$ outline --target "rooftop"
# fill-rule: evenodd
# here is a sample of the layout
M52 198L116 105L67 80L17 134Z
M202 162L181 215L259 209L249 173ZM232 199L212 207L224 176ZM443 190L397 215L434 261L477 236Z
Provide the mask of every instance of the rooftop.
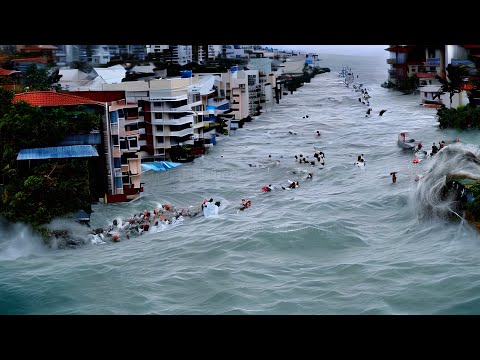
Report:
M13 97L13 102L24 101L28 103L33 106L57 106L80 105L89 104L104 105L103 103L91 100L87 98L69 94L50 91L31 91L33 92L28 92L17 94Z

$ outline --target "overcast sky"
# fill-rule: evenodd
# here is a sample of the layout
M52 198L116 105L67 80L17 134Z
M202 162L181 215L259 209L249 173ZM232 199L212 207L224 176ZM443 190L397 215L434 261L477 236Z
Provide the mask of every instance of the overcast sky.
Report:
M321 54L357 55L366 56L378 56L387 57L388 55L384 49L388 47L388 45L264 45L270 47L281 50L296 50L308 52L315 52Z

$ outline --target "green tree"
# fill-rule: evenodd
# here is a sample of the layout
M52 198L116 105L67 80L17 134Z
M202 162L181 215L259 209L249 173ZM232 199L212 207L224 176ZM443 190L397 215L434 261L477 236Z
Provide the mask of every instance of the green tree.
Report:
M436 74L436 78L441 84L440 92L433 96L433 100L441 95L448 93L450 101L450 108L452 105L453 96L458 93L462 92L463 79L468 73L468 67L464 65L456 66L449 64L446 68L449 80L446 80Z
M18 151L23 148L47 147L54 146L68 134L86 132L100 127L100 116L81 108L74 111L58 108L54 109L33 107L25 102L21 101L12 104L0 119L0 170L4 177L5 181L4 193L0 201L0 214L10 220L28 222L38 227L59 216L82 209L88 209L91 202L95 200L90 192L89 169L89 161L85 159L59 159L35 161L17 161ZM1 99L8 98L8 94L0 90L0 108L7 108L7 101Z
M14 95L14 92L11 90L5 89L2 87L0 87L0 119L8 112L11 106Z
M49 90L50 88L49 75L47 69L43 68L38 68L36 64L31 64L27 69L25 76L25 86L28 86L30 90L41 91Z
M419 84L419 80L417 76L414 73L414 75L406 77L403 78L398 81L396 85L396 89L401 91L407 94L409 94L416 90Z

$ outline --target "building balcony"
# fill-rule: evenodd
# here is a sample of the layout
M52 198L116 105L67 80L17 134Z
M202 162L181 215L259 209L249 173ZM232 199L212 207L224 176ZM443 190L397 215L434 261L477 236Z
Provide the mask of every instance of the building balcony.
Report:
M170 119L166 120L162 119L153 119L152 122L153 125L181 125L194 122L194 118L193 115L188 115L182 117L178 119Z
M158 143L154 145L154 149L169 149L173 146L171 145L177 145L175 144L168 143L168 145L165 141L165 143Z
M142 115L143 116L139 116L133 117L125 118L125 123L128 124L134 123L137 122L143 122L144 120L144 116Z
M185 129L177 131L171 131L170 134L171 137L182 137L188 135L193 135L193 128L189 128Z
M125 137L132 136L136 136L140 135L140 132L138 128L137 130L125 131L125 132L123 136Z
M386 59L386 63L389 64L395 64L397 63L397 59L395 58L388 58L390 59Z
M172 108L171 111L191 111L193 106L199 106L203 104L201 99L197 101L193 102L186 104L188 105L183 105L178 107Z

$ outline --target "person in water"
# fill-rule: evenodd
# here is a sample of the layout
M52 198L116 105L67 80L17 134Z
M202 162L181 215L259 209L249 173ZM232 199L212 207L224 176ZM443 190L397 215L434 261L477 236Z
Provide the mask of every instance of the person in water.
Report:
M317 136L321 136L319 129L318 131L317 129L316 134Z
M397 180L396 176L396 172L391 172L390 174L392 177L392 183L396 183L396 178Z
M294 181L290 183L289 188L294 189L299 187L299 185L298 181Z
M242 211L251 206L251 201L249 200L242 199L242 201L241 206L239 210L243 210Z

